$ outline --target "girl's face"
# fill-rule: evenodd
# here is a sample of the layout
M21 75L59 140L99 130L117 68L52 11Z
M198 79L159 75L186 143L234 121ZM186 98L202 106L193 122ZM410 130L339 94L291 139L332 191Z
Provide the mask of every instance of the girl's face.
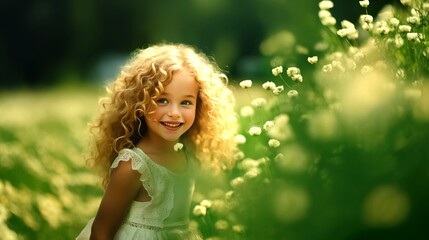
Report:
M198 84L194 76L187 71L180 71L173 73L172 80L168 85L164 87L164 91L156 101L157 103L157 109L152 113L145 116L147 127L147 137L149 137L151 141L161 141L176 142L194 123L196 112L196 106L198 95Z

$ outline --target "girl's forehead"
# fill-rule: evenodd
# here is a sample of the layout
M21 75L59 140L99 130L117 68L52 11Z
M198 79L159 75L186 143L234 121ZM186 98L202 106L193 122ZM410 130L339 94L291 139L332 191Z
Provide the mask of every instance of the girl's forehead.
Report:
M166 85L165 86L165 92L174 91L185 91L187 92L192 91L197 91L199 88L199 82L198 82L195 74L191 72L184 70L182 71L177 71L172 74L171 81Z
M198 80L197 75L194 71L186 70L188 69L184 69L182 70L178 70L173 72L170 83L173 81L177 80L182 82L185 81L189 81L192 79L194 83L197 83L197 85L199 81Z

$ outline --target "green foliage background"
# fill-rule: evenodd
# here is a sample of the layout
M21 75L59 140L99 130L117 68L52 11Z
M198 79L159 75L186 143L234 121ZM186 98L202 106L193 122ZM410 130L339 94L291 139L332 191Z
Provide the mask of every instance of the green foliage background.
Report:
M377 34L377 26L358 41L350 41L337 35L340 24L320 27L326 48L322 51L312 48L306 49L289 31L274 31L260 43L265 60L254 65L266 72L248 89L243 89L237 84L241 79L233 79L232 85L237 97L237 111L240 115L240 134L247 140L239 145L242 152L234 169L216 177L208 175L200 180L192 205L204 205L207 210L205 215L191 214L193 222L207 239L424 239L428 234L426 220L429 214L429 206L426 202L429 196L429 136L428 39L428 12L422 5L418 5L422 13L420 25L413 25L413 29L422 34L418 41L406 39L408 35L389 25L389 34ZM1 239L73 239L95 213L102 193L99 187L99 178L86 167L84 159L88 134L86 124L96 115L98 97L103 94L101 86L78 85L65 85L50 89L0 91L0 227ZM267 80L285 86L285 91L278 95L263 89L260 85ZM304 78L302 83L292 81L286 74L288 67L299 67ZM257 136L252 136L248 130L255 125L262 128L266 121L274 121L274 129L264 130ZM409 8L398 4L398 19L405 25L410 14ZM284 66L282 79L271 75L271 67ZM285 81L300 93L298 97L288 97ZM311 55L319 55L319 62L311 66L306 60ZM260 107L250 104L256 98L263 98L268 101ZM281 140L278 148L268 146L269 139ZM242 114L242 107L250 107L255 111L253 115ZM406 44L399 46L393 44L398 35ZM364 59L354 60L356 52L363 53ZM414 4L422 4L428 1L413 1ZM352 58L354 64L347 65Z

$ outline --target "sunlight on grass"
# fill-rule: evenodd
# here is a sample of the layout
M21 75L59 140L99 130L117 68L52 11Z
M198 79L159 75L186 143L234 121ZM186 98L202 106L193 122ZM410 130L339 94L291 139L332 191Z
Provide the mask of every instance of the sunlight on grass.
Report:
M101 192L97 186L99 181L97 176L89 172L85 164L84 153L88 136L87 123L97 110L98 91L90 89L55 89L57 90L24 91L2 92L0 96L0 111L2 115L0 119L0 196L7 196L0 199L0 205L5 212L4 217L0 218L0 228L11 234L5 239L72 239L95 212L98 205Z

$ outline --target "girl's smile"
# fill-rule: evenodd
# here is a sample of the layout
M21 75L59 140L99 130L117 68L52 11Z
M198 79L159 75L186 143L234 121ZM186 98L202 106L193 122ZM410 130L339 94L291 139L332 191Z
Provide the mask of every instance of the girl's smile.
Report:
M165 128L169 129L167 130L175 131L179 129L183 124L184 123L168 122L161 122L161 124L163 124Z
M169 142L177 142L181 135L182 135L191 128L195 120L197 99L198 97L198 83L193 75L189 72L184 70L173 73L171 82L164 87L164 92L156 99L157 107L154 111L146 115L145 118L147 126L147 133L144 138L153 142L161 143L166 141Z

